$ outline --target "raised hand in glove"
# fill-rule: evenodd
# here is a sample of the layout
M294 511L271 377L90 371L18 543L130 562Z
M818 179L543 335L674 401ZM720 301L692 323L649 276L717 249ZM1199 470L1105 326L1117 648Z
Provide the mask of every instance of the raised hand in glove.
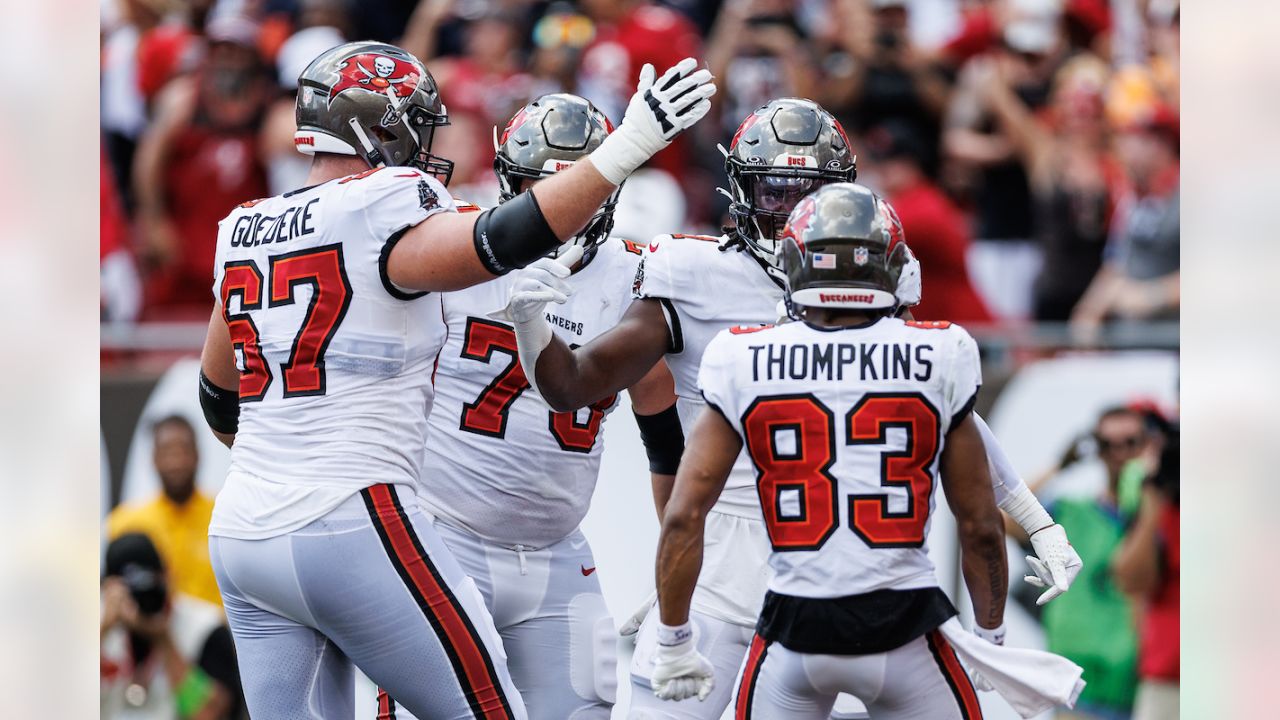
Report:
M596 168L612 184L619 185L633 172L655 154L663 149L681 132L690 127L710 111L710 97L717 92L709 70L697 70L697 61L687 57L655 80L656 71L651 64L645 64L641 70L637 91L630 100L621 123L588 158Z

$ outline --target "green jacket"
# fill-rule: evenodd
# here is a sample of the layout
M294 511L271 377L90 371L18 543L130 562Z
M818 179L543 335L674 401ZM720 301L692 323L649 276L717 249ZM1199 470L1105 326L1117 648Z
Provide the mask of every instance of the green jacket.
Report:
M1087 683L1079 701L1127 711L1132 705L1136 686L1137 639L1132 607L1111 576L1109 564L1124 535L1124 523L1117 510L1097 499L1064 499L1055 503L1051 514L1065 529L1073 546L1083 561L1083 569L1068 592L1046 605L1042 620L1048 641L1049 650L1070 659L1084 669L1083 678Z

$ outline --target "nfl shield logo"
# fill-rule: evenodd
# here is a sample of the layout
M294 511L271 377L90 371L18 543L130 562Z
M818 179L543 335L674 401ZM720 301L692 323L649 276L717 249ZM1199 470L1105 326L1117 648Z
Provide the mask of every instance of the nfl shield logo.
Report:
M868 260L868 250L864 247L857 247L854 251L854 261L856 265L861 266L866 264Z

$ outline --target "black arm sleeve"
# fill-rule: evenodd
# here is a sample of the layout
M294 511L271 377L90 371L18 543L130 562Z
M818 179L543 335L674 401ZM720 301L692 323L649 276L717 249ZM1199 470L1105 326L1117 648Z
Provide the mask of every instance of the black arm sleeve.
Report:
M552 230L542 212L533 193L525 191L513 199L481 213L474 227L473 238L477 255L488 271L496 275L502 275L533 262L557 247L562 242Z
M238 428L239 406L239 397L238 390L229 390L217 387L201 370L199 381L199 399L206 421L210 428L217 432L225 434L235 434Z
M649 461L649 470L654 473L672 475L676 473L684 448L684 438L677 408L675 403L665 410L654 415L635 415L642 439Z

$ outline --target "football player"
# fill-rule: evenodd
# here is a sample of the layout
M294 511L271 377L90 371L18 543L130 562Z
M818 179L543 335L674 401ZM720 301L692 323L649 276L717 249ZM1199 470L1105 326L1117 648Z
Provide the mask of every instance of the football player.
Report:
M983 442L971 414L981 382L977 345L961 327L944 322L918 323L892 318L899 276L907 258L895 212L865 187L843 182L822 188L795 207L778 248L787 281L786 302L799 323L735 328L719 333L704 352L698 383L709 409L697 421L664 514L657 558L659 665L675 698L708 694L714 669L695 649L688 610L701 563L705 520L740 456L746 454L758 478L758 500L772 549L769 562L774 571L735 698L735 718L827 718L840 691L863 698L872 717L972 720L983 717L974 688L941 627L957 613L937 582L925 543L939 479L957 521L963 572L975 613L975 633L995 641L1002 631L1007 578L1003 523L995 503Z
M323 52L300 76L295 144L313 157L308 187L239 206L220 224L214 290L217 299L202 358L201 399L211 426L233 448L227 481L217 500L210 528L211 557L236 645L250 714L272 718L349 717L352 713L353 663L422 718L524 718L523 704L510 679L498 638L479 594L413 501L432 398L431 368L446 338L438 293L484 282L542 257L585 226L632 171L706 113L714 86L690 58L659 77L647 65L622 124L588 158L498 208L459 215L444 187L452 166L431 152L434 128L448 121L436 85L420 61L395 46L360 41Z
M555 413L530 387L518 360L512 324L493 315L504 307L518 275L512 275L441 296L448 337L434 373L436 398L428 423L429 440L418 493L436 519L435 528L466 574L475 580L503 640L511 675L533 720L609 718L616 691L616 633L604 601L591 549L579 526L595 489L603 446L602 425L618 403L614 395L576 412ZM516 113L495 142L495 170L504 204L556 173L565 171L597 148L612 129L604 115L585 99L565 93L541 96ZM572 291L565 303L551 307L547 315L557 336L572 345L585 343L616 324L632 300L630 286L643 246L611 236L616 192L578 234L552 252L580 257L561 279ZM671 376L662 362L628 390L639 425L651 428L664 416L676 424L673 435L678 450L666 458L664 483L671 483L682 445Z
M673 235L660 236L648 245L634 281L636 298L616 327L576 350L555 338L540 308L548 299L554 276L541 267L522 270L528 291L512 293L510 307L529 319L514 323L523 368L537 368L528 378L554 410L568 410L586 406L636 382L663 356L674 375L682 426L689 428L704 406L695 382L705 347L718 332L731 326L773 323L784 294L776 251L786 217L800 199L827 183L852 181L857 173L847 137L837 121L817 104L804 99L779 99L759 108L741 124L725 154L734 227L721 237ZM636 614L647 618L640 630L631 669L633 685L631 717L717 718L729 702L734 678L748 647L766 588L769 546L757 503L755 471L744 454L707 519L707 557L691 604L699 649L716 667L716 687L705 701L659 702L652 693L657 621L647 604ZM1029 531L1051 586L1043 601L1068 588L1071 578L1072 551L1060 526L1054 524L1009 464L992 462L1001 471L993 479L999 504ZM665 504L671 485L655 486L659 510ZM993 456L1001 456L993 436L983 437Z

